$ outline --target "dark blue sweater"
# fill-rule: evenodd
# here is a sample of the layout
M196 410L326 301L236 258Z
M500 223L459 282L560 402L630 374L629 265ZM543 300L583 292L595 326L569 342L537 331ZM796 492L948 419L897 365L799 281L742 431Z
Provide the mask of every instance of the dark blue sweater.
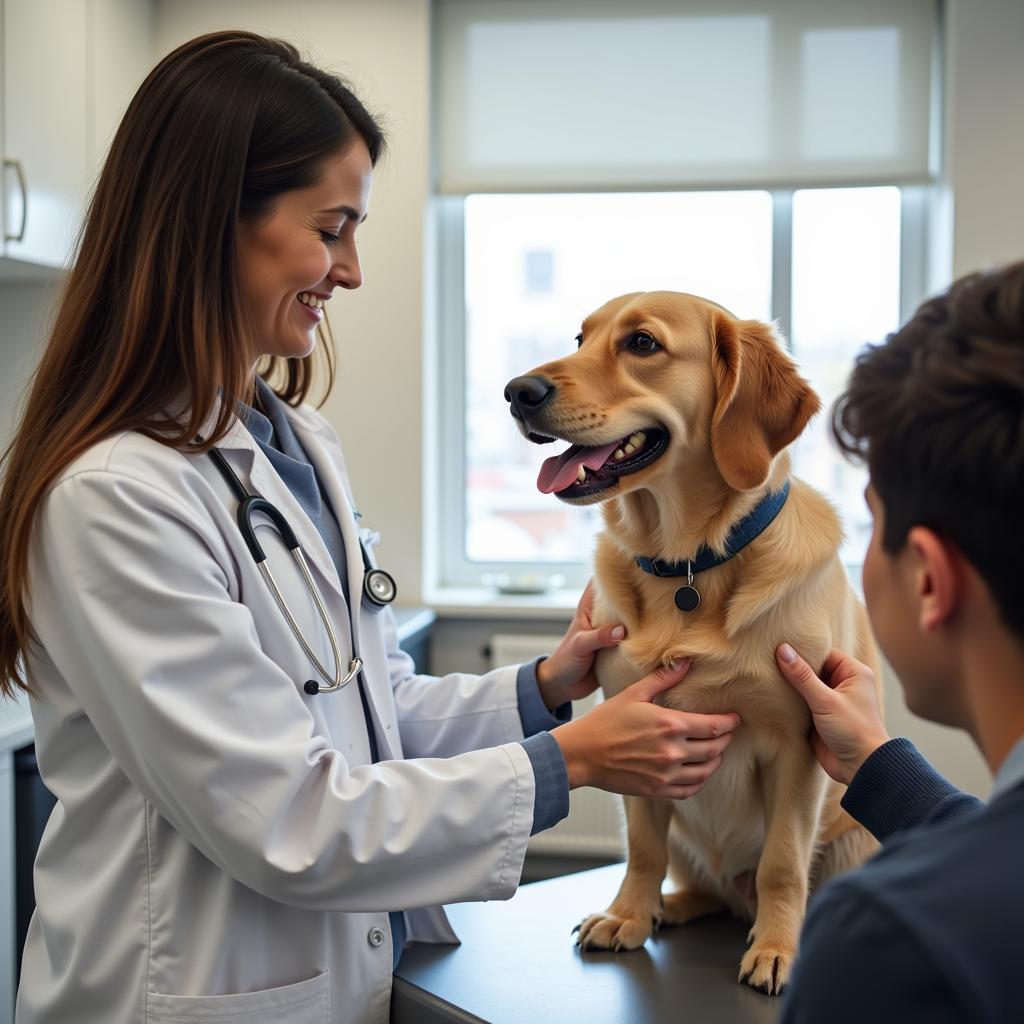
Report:
M842 806L883 842L883 850L864 866L831 882L812 900L801 939L800 954L783 1008L782 1024L880 1024L899 1022L1011 1024L1024 1021L1024 941L1021 930L1024 923L1024 785L1018 769L988 805L958 791L935 772L906 739L887 742L867 760L851 783Z

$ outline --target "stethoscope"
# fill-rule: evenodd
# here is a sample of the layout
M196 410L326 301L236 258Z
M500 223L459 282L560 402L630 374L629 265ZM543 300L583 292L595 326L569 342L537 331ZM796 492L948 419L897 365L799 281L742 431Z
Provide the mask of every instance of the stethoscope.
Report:
M303 552L294 532L281 512L266 499L249 493L227 462L220 450L215 447L209 450L209 455L239 502L236 515L239 529L262 576L299 644L327 685L311 679L304 683L303 690L310 695L337 692L356 678L363 667L363 661L355 654L355 627L350 614L353 656L343 676L341 670L342 662L338 641ZM255 514L264 514L275 527L299 568L328 636L335 666L334 674L329 673L305 639L266 563L266 555L257 538L252 519ZM371 566L365 546L360 538L360 548L364 568L362 595L377 610L393 602L398 593L394 578L387 571Z

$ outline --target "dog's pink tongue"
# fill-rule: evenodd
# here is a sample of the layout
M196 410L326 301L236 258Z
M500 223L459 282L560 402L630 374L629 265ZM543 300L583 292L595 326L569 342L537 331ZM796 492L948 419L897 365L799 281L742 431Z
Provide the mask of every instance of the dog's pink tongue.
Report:
M577 480L580 465L592 470L599 469L605 462L610 454L618 447L618 441L605 446L589 447L573 445L561 455L546 459L541 468L537 482L538 489L543 493L548 494L563 490Z

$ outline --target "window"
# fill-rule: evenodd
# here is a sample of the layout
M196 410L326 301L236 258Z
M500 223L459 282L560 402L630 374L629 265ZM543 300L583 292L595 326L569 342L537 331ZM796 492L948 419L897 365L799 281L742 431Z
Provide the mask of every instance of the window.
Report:
M541 363L572 352L581 318L610 298L633 290L671 289L707 296L745 318L778 319L801 369L821 396L824 408L794 447L794 472L826 493L839 508L847 530L846 562L859 564L871 529L862 497L864 473L841 459L828 434L828 408L843 387L857 351L896 328L901 316L901 266L919 264L924 256L904 253L902 221L921 204L903 203L903 189L886 187L638 194L476 195L446 202L442 224L445 248L462 256L444 261L446 308L454 311L442 328L443 337L461 336L460 351L441 377L446 410L442 491L444 529L442 567L444 583L474 585L504 573L554 574L577 586L588 573L594 537L601 527L599 506L576 509L538 491L535 483L541 464L556 448L531 444L518 433L502 395L507 381ZM921 296L915 294L903 302L913 307Z
M939 104L934 81L941 22L937 0L816 0L721 0L714 5L638 0L626 7L611 0L435 0L434 123L442 406L439 583L474 585L503 572L561 576L576 587L588 572L600 508L575 509L536 491L538 467L556 446L532 446L518 434L502 396L505 382L542 362L571 351L581 318L605 301L626 291L665 288L702 294L745 318L775 319L828 410L863 345L882 340L924 297L927 209L937 170ZM832 498L845 519L847 564L861 561L869 521L862 502L863 474L841 460L830 441L827 412L813 421L794 449L795 471ZM723 64L720 53L739 51L744 61Z
M791 351L822 400L823 410L794 445L794 473L829 496L840 511L847 535L842 557L850 565L860 565L870 537L871 520L862 496L867 472L842 458L832 442L828 419L832 404L844 388L857 353L868 343L877 343L900 325L901 193L895 186L857 189L803 190L794 193L792 208L792 276Z

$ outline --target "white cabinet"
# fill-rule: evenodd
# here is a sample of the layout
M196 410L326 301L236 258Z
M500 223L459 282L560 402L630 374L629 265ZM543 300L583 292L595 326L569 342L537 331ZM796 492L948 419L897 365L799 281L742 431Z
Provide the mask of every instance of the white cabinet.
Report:
M90 0L89 62L90 66L90 128L89 153L90 175L98 175L114 134L131 99L156 62L155 45L155 16L153 4L148 0Z
M83 210L88 181L87 3L77 0L3 0L3 137L5 214L4 219L5 257L45 267L61 267L66 265Z
M134 91L153 62L152 8L148 0L0 0L0 154L3 158L3 201L0 206L3 241L0 245L0 278L44 279L67 266L94 182L113 130Z

